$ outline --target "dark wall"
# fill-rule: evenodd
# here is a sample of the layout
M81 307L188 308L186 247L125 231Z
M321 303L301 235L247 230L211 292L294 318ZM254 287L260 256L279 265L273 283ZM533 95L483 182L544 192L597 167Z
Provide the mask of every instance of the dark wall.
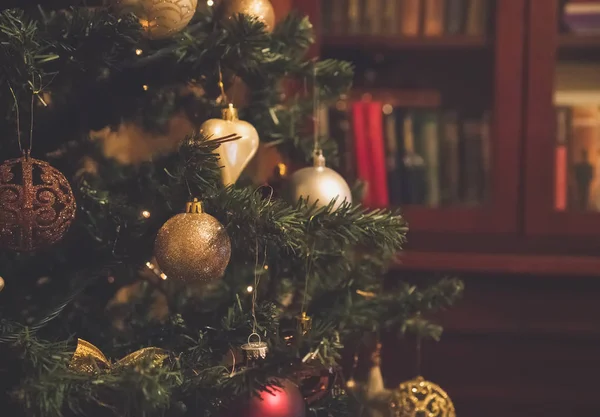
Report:
M511 275L468 275L454 274L463 278L466 284L465 296L459 304L439 316L439 321L446 327L441 343L429 342L423 346L422 374L427 378L441 385L453 398L459 417L535 417L600 416L598 400L600 361L600 279ZM392 335L384 342L383 367L384 376L390 387L414 376L415 348L412 342L395 340ZM390 285L396 279L420 277L424 273L394 272L390 277Z

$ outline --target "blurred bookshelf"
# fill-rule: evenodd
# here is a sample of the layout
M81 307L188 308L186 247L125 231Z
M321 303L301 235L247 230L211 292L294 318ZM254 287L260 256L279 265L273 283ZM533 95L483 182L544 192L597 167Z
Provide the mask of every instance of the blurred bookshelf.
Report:
M590 105L588 113L575 112L578 124L599 126L588 132L599 160L577 168L579 178L597 176L600 203L600 53L600 30L575 26L581 21L588 25L590 19L576 15L583 4L585 13L600 6L600 0L457 0L297 1L305 12L309 10L316 25L320 57L351 60L356 67L355 90L328 110L328 135L344 141L342 170L351 178L373 184L364 203L372 207L401 207L412 228L404 262L398 262L395 268L420 269L450 262L453 270L494 268L502 272L501 264L510 261L524 273L566 273L580 265L583 275L592 276L597 263L590 258L600 253L600 206L586 203L584 210L573 196L574 146L560 143L560 134L572 137L572 110L563 110L575 103ZM411 20L399 10L408 7ZM460 253L455 263L447 260ZM555 261L566 266L556 269ZM503 271L515 272L508 265Z

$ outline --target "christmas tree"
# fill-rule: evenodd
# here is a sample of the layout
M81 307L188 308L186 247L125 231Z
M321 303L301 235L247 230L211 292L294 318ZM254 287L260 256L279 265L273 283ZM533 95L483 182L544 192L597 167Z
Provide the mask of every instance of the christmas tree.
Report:
M346 183L335 171L339 144L317 134L312 122L317 106L333 104L350 88L353 72L349 62L309 59L306 52L315 39L309 19L294 13L276 22L268 0L205 2L197 6L195 0L115 0L112 5L92 7L11 2L0 11L0 146L3 163L0 167L0 274L4 280L0 300L1 414L12 417L107 416L353 416L368 410L402 406L369 385L356 383L342 367L342 352L355 352L370 343L377 366L377 342L380 332L415 332L419 338L439 337L440 328L424 320L427 314L451 305L462 292L462 282L449 278L422 289L407 283L383 290L383 274L406 240L407 224L398 210L371 210L353 202ZM277 150L277 165L264 156ZM280 175L269 175L275 165ZM289 180L283 173L296 170Z

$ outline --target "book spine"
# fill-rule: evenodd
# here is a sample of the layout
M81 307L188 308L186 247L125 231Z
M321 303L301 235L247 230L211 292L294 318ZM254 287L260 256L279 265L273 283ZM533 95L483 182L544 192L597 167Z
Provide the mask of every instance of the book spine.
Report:
M367 111L367 122L369 135L368 142L370 149L370 177L371 181L369 186L372 191L371 196L373 206L380 208L389 206L389 194L387 180L386 162L383 127L383 121L382 104L379 102L366 103Z
M568 182L568 166L567 147L568 140L570 109L566 107L562 107L556 109L556 130L557 134L555 152L555 192L554 209L558 211L565 211L567 208Z
M417 153L415 145L415 133L414 116L411 112L404 116L403 124L404 152L402 160L402 171L401 175L402 181L402 201L406 204L413 204L420 205L425 203L427 187L426 179L425 162L421 155Z
M393 110L390 114L386 113L384 117L384 128L386 161L386 165L388 189L389 202L393 205L397 205L401 203L401 186L399 174L400 170L400 156L401 150L398 141L398 130L396 114Z
M600 135L599 120L600 122L600 112L597 106L574 106L572 109L572 126L571 139L569 145L570 172L571 176L571 206L577 210L586 210L599 207L597 200L600 195L595 189L597 186L595 179L595 172L598 168L598 139Z
M399 0L385 0L384 5L382 25L382 32L387 35L393 35L397 34L398 30L398 4Z
M362 21L361 16L361 0L349 0L347 12L348 18L348 34L361 34L361 25Z
M441 195L440 191L439 152L439 133L438 118L436 113L430 111L423 115L422 124L420 128L420 139L419 141L422 145L422 155L425 162L427 183L427 193L426 204L431 207L436 207L440 205Z
M443 114L442 119L440 149L440 161L441 181L440 185L441 191L441 203L445 205L452 205L460 202L460 174L459 121L458 112L450 111Z
M422 10L422 0L401 0L399 10L400 31L403 36L416 36L420 33Z
M369 0L365 2L365 8L364 12L366 17L365 22L366 23L365 32L370 35L378 35L382 33L383 25L383 2L387 0Z
M348 0L331 0L331 26L330 33L336 35L340 35L345 34L347 29L348 15L348 9L349 7Z
M482 193L484 172L483 168L482 153L481 120L470 119L463 122L463 144L464 166L463 189L463 200L467 205L472 206L481 204L483 197Z
M446 33L454 35L459 34L463 32L465 17L466 13L465 8L466 4L466 0L447 0L446 11L446 21L445 23Z
M441 36L444 32L444 21L446 0L425 0L424 9L424 36Z
M358 179L366 183L366 187L362 203L367 206L372 206L372 191L370 173L369 148L367 136L366 116L364 102L359 101L352 104L352 110L353 127L354 139L354 145L356 161L356 173Z
M486 33L488 20L488 15L490 6L489 4L489 0L469 0L465 31L467 35L476 36L484 35Z
M482 189L481 194L483 201L489 201L491 197L491 191L492 161L491 114L490 112L485 112L481 122L480 134L481 136L481 148L482 152L481 159L482 159L483 181L481 185Z

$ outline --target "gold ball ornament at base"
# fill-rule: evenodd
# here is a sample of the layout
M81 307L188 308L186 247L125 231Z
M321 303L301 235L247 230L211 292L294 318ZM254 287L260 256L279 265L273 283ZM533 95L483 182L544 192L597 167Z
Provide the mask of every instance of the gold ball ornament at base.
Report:
M452 401L446 392L438 385L426 380L420 376L412 380L401 383L397 389L393 391L392 398L391 409L393 417L456 417L455 409Z
M115 9L121 14L132 13L138 18L147 38L154 40L159 39L165 39L182 30L187 26L193 17L196 11L198 0L111 0Z
M352 199L351 190L344 178L334 170L327 167L325 159L321 152L317 152L314 157L314 166L298 170L290 177L288 187L288 196L290 203L295 204L301 198L308 199L308 203L312 204L316 203L317 207L327 206L333 199L337 199L333 208L336 209L344 202L352 203Z
M219 279L223 276L230 259L231 251L230 240L223 225L212 216L204 212L201 203L196 199L188 203L186 213L178 214L167 221L158 232L155 243L154 254L158 265L167 278L187 283L201 282L206 283Z
M5 282L3 278L1 276L0 278L0 292L3 291L3 290L5 286Z
M222 18L225 20L230 19L239 14L249 15L264 23L267 32L272 32L275 26L275 12L269 0L223 0L221 7Z
M259 147L260 143L259 137L257 131L250 123L238 119L238 114L236 109L230 104L228 108L224 109L222 113L222 119L210 119L203 123L200 128L200 133L209 138L217 138L235 134L240 137L239 139L221 144L215 151L219 156L221 168L222 181L225 186L234 185L243 171L255 155Z
M70 184L62 173L51 166L46 162L32 158L27 151L21 158L6 161L0 165L0 248L21 252L32 252L49 246L58 242L63 238L75 216L76 210L76 203Z

